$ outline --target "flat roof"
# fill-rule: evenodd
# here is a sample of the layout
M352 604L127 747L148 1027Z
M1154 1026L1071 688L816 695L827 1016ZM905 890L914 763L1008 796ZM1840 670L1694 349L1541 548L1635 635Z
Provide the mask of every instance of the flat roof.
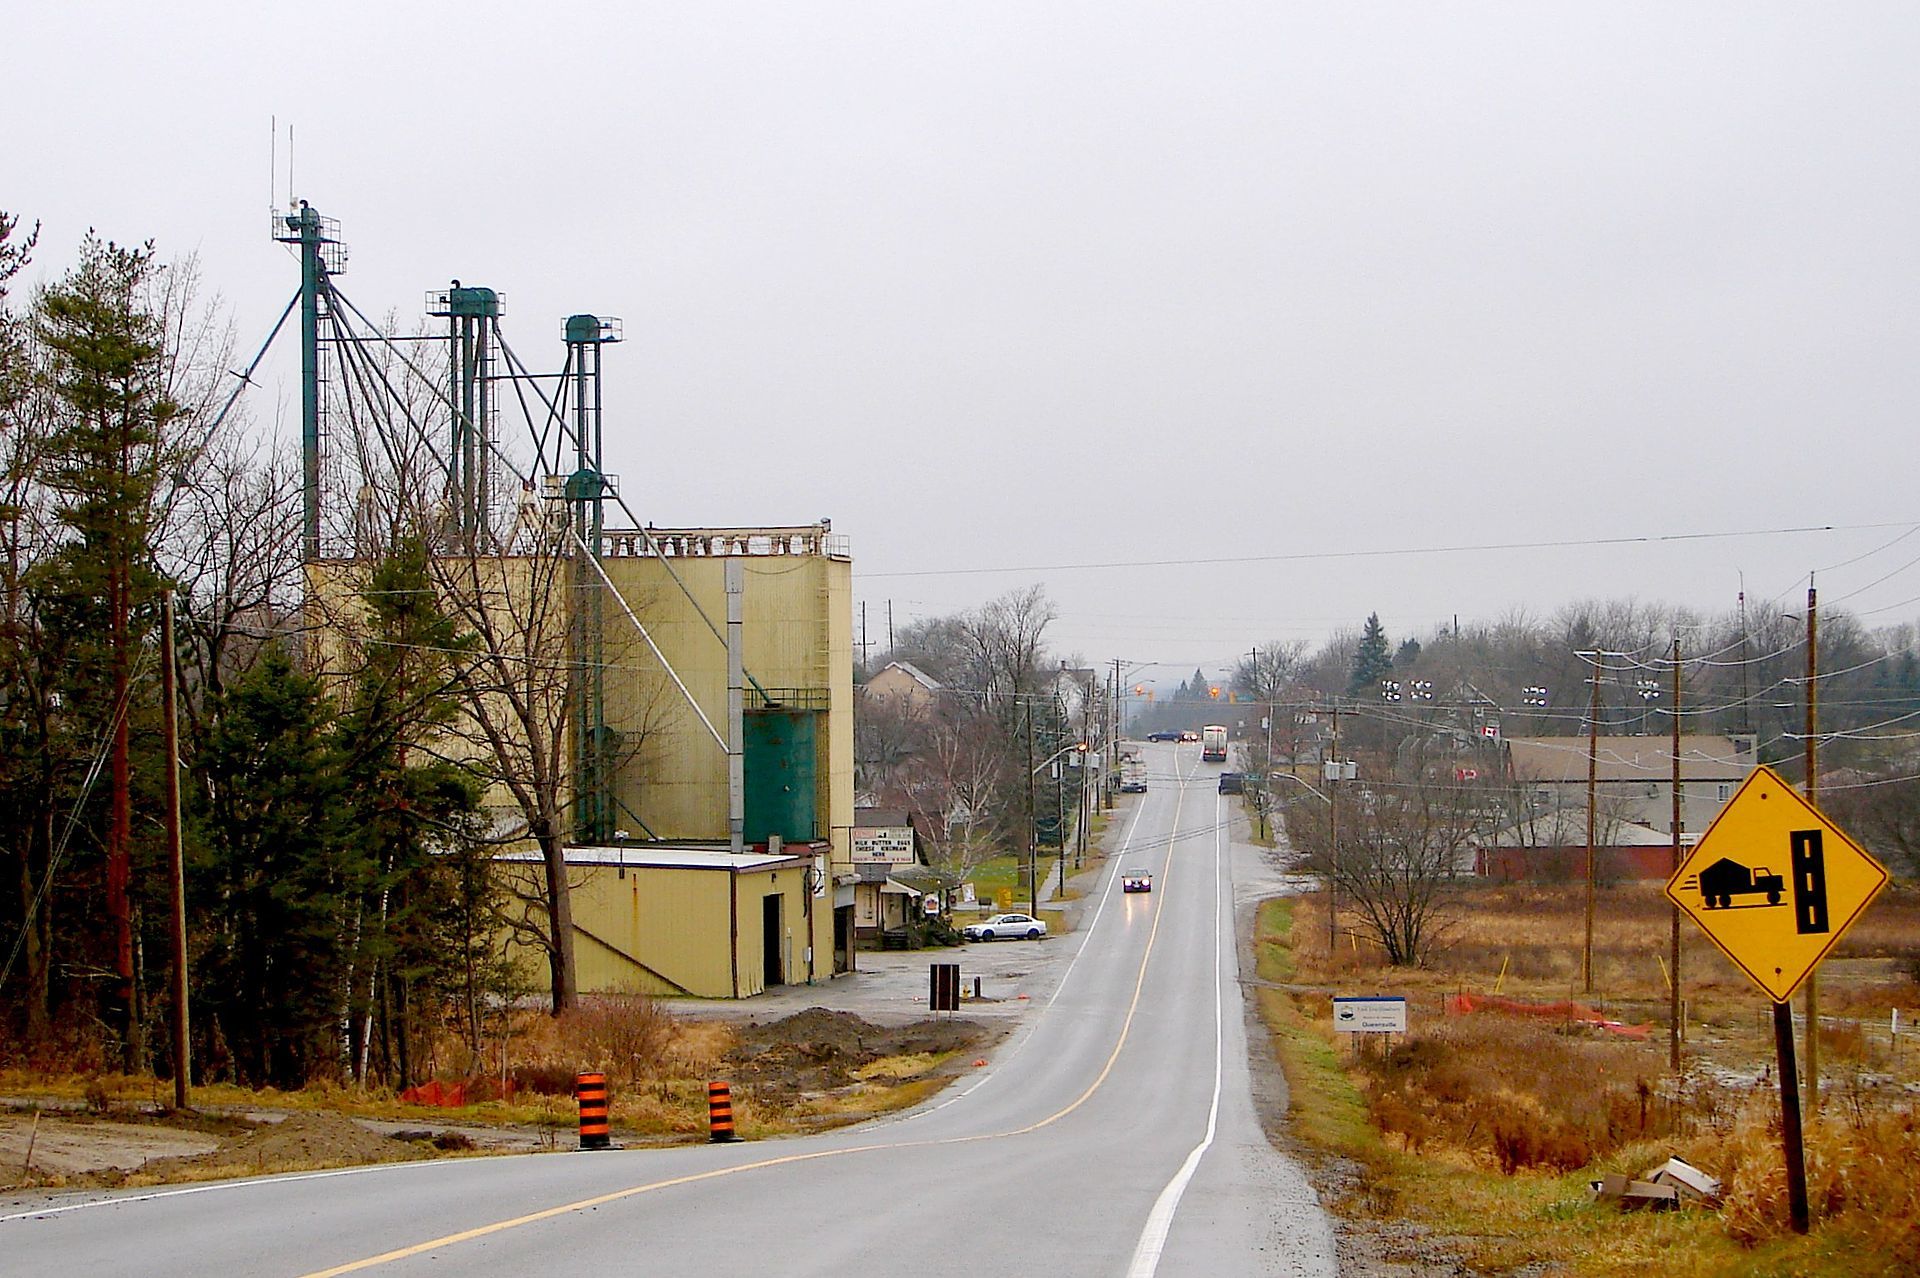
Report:
M624 868L707 869L731 870L736 873L810 865L812 857L758 852L735 854L722 850L695 847L625 846L575 846L563 849L568 866L604 866ZM543 858L537 850L518 850L496 854L495 860L522 862L540 862Z

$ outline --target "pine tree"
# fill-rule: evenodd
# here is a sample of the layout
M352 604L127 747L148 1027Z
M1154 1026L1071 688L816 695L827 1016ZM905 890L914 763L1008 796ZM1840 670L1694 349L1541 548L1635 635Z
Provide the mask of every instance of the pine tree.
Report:
M45 383L55 415L43 477L68 538L30 574L41 631L65 649L48 686L61 697L78 742L106 740L110 762L101 882L107 933L83 962L110 974L101 1005L105 1021L119 1037L123 1065L130 1073L146 1066L134 934L134 897L152 876L136 875L131 817L134 780L133 731L136 704L151 707L151 697L134 695L134 658L152 629L152 603L162 584L153 566L154 516L170 427L182 412L166 391L164 324L148 307L146 295L157 269L150 246L128 249L88 236L77 267L36 299L32 333L44 360Z
M372 877L370 859L341 827L339 762L330 731L333 715L318 680L299 672L281 646L273 645L247 674L220 697L196 768L205 805L199 816L199 854L189 873L200 915L194 934L205 938L195 998L205 1032L231 1055L230 1071L243 1083L296 1088L339 1061L338 1027L344 1013L358 902ZM208 1066L217 1075L224 1064L215 1052Z
M1380 681L1387 677L1392 668L1391 647L1376 611L1368 616L1354 653L1348 690L1350 696L1363 697L1376 694Z

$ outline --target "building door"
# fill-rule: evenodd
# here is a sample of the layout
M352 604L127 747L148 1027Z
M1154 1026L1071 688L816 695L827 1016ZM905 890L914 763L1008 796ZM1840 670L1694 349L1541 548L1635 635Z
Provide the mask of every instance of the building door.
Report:
M855 912L853 906L842 906L833 911L834 931L834 972L841 973L852 970L852 958L854 946Z
M770 988L786 983L782 958L784 941L783 910L783 896L774 892L763 897L763 987Z

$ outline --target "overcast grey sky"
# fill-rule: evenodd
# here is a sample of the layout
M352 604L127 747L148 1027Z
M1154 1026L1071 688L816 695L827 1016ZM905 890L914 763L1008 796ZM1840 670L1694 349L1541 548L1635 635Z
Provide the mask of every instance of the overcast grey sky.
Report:
M1254 642L1315 639L1377 610L1396 639L1453 617L1629 595L1716 608L1790 589L1809 569L1871 625L1920 617L1912 422L1920 402L1920 7L1842 4L1507 5L1176 4L36 5L9 18L2 208L44 224L41 264L69 261L85 228L198 256L251 350L298 283L289 257L266 237L270 199L285 196L285 125L296 130L293 192L340 221L353 252L342 287L363 310L413 321L425 292L455 277L503 290L509 339L532 362L557 367L561 317L587 310L624 318L627 343L609 355L610 468L643 518L668 525L803 522L827 515L850 537L872 637L883 638L885 600L899 623L1043 580L1061 609L1060 651L1180 665L1229 660ZM1347 559L1279 556L1847 525L1827 533ZM283 377L253 409L268 424L293 401ZM270 119L281 121L281 183L270 188Z

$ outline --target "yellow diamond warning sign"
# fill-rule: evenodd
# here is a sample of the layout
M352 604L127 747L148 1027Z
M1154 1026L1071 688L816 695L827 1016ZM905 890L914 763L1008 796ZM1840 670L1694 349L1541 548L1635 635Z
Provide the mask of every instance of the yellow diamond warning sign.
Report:
M1886 869L1769 768L1760 767L1747 779L1669 882L1665 893L1743 970L1777 1002L1785 1002L1883 888L1888 878Z

